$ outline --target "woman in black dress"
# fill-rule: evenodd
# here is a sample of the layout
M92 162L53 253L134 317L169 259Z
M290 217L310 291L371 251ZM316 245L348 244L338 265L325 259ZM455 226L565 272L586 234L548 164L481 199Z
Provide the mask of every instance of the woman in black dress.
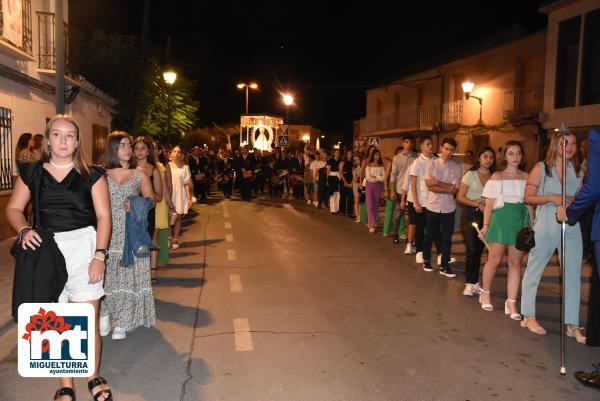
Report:
M48 122L45 133L45 144L41 161L22 166L6 210L7 220L14 229L18 231L23 249L35 249L41 245L41 238L34 228L28 226L23 212L37 187L37 207L39 211L39 226L54 234L54 238L65 260L68 278L58 302L83 302L91 304L96 312L96 328L95 345L96 361L95 372L88 380L88 387L96 401L112 401L112 394L105 379L99 376L99 367L101 359L101 338L99 332L98 316L100 301L104 294L103 286L105 262L111 229L111 211L107 181L101 168L87 164L80 141L79 129L74 120L67 116L57 115ZM63 377L53 399L63 401L75 400L73 378Z

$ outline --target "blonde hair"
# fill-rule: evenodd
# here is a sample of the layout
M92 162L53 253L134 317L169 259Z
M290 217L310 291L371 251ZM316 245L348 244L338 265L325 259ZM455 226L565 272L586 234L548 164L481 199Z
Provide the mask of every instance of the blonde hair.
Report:
M556 156L560 149L560 145L564 136L572 136L576 137L574 132L569 132L565 135L559 132L555 131L552 134L547 150L546 155L544 162L545 171L547 176L552 176L552 167L556 167ZM579 175L579 165L577 153L576 149L575 153L571 159L570 162L575 170L576 175Z
M76 135L76 147L73 156L73 163L75 168L86 181L90 174L90 169L84 153L83 147L81 145L80 131L78 126L72 117L65 115L57 114L48 121L45 131L43 141L43 145L42 162L50 162L51 156L50 152L49 137L51 128L56 121L61 120L68 122L75 127Z

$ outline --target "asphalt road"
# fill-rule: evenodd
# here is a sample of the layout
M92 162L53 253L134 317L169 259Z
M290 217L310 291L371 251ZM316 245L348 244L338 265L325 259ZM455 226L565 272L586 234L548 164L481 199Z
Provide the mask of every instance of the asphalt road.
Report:
M155 287L157 326L151 329L138 329L121 342L105 337L102 375L108 379L117 401L130 400L182 401L203 400L249 401L490 400L599 400L600 392L580 386L571 375L577 369L588 370L600 357L600 349L582 346L567 338L567 377L559 376L557 268L550 266L540 288L538 316L550 331L550 336L534 336L504 315L502 305L505 298L505 270L501 270L495 283L494 312L482 312L476 299L462 296L464 250L460 235L456 235L453 253L459 260L454 267L459 277L449 280L436 272L426 273L403 253L404 248L377 234L369 234L365 226L296 201L259 199L249 202L212 200L210 205L197 205L186 223L182 247L172 253L171 265L159 271L160 284ZM57 386L56 379L21 379L16 368L16 350L12 350L0 363L0 401L50 399ZM90 399L83 379L76 379L78 399Z

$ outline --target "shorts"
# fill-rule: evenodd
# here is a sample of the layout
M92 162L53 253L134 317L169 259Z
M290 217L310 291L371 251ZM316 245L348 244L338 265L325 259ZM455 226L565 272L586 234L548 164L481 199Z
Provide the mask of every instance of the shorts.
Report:
M415 209L414 207L414 203L410 202L407 202L408 206L409 223L410 225L414 225L418 218L418 214Z
M62 293L59 297L59 303L74 302L81 302L94 300L98 300L104 296L103 281L93 284L89 284L89 265L94 256L96 247L96 230L91 225L80 229L69 231L55 233L54 238L59 248L65 259L68 278Z
M311 182L307 183L306 184L306 192L309 193L313 193L314 191L314 184Z

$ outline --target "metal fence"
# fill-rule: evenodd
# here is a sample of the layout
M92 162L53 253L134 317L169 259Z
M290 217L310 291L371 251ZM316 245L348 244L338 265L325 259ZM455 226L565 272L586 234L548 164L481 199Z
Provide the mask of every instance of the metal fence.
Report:
M12 130L11 109L0 107L0 190L7 190L12 189L13 184L12 171Z
M529 86L527 87L520 87L513 90L506 91L504 95L504 118L508 120L537 117L539 112L541 112L543 107L543 87L539 86Z
M26 53L32 56L32 32L31 9L31 0L22 0L22 46L17 46L9 40L5 38L3 34L4 30L3 21L4 23L3 16L2 3L0 0L0 39L16 47Z
M429 129L439 122L439 108L436 106L430 106L426 107L420 107L411 109L401 110L394 113L386 114L368 118L364 118L359 121L360 134L375 132L376 131L399 129L397 130L417 129Z
M55 14L46 12L37 12L38 16L39 69L56 70L55 35ZM69 24L64 23L65 59L65 75L72 76L79 71L79 52L81 40L81 33L72 28Z

